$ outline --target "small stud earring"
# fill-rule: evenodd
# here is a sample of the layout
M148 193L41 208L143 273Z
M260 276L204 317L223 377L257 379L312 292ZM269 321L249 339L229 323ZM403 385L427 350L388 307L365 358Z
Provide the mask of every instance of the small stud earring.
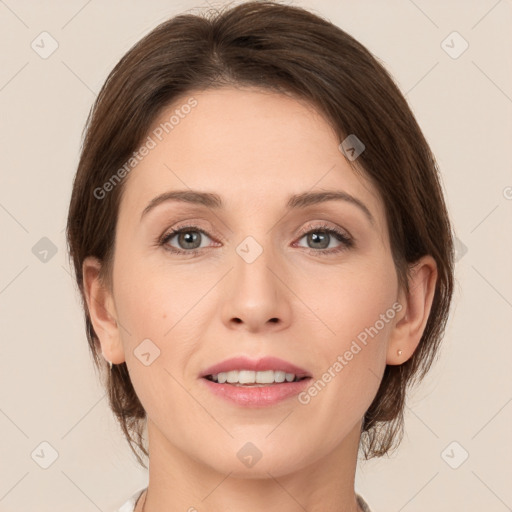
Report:
M401 356L403 352L401 351L403 350L398 350L397 352L398 356Z
M113 362L109 361L110 370L112 370L112 363Z

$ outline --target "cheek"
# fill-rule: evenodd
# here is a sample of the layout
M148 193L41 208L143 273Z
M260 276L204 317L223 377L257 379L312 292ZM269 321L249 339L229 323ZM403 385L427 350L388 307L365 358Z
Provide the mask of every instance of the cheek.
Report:
M127 360L133 356L133 351L145 339L151 339L161 352L157 361L159 365L165 364L169 368L175 367L189 353L200 338L206 301L201 300L208 292L219 278L215 275L186 269L182 267L174 269L161 258L157 262L157 266L148 258L133 256L125 259L120 258L116 264L114 274L116 309L119 320L126 329L121 332Z
M122 248L120 243L118 249L119 255L116 259L114 269L114 286L116 302L116 311L121 318L139 334L149 336L149 330L146 334L145 329L150 330L152 334L161 337L164 333L161 324L172 321L173 310L179 310L183 303L183 292L187 290L180 281L178 272L172 276L161 268L156 268L150 259L138 252L136 247L128 247Z
M331 379L335 384L328 386L334 395L330 398L337 401L341 395L348 401L358 396L371 396L374 391L386 360L387 342L395 321L396 312L397 283L395 269L391 260L382 257L374 260L372 265L363 264L351 267L350 272L340 272L339 279L325 279L326 285L316 289L314 298L311 293L308 300L317 305L315 312L325 325L320 325L322 336L316 346L324 367L320 371L329 371L337 377ZM329 380L329 375L325 375L325 381Z
M135 271L136 272L128 272L120 278L116 287L116 310L121 321L125 323L128 330L137 336L150 337L154 336L159 337L163 334L162 329L159 325L163 320L161 312L166 309L165 296L161 290L163 283L160 283L147 273Z
M359 265L353 265L349 268L343 269L336 275L332 270L323 276L322 282L313 287L313 281L306 284L302 291L303 295L308 295L310 303L315 304L319 315L338 339L345 340L374 325L393 305L397 296L397 280L393 263L383 256L368 262L361 261ZM389 323L386 328L380 328L386 331L389 327Z
M120 321L124 328L120 330L127 364L133 385L144 408L152 418L157 418L164 413L169 414L180 411L187 407L187 396L172 376L177 376L193 350L198 337L191 321L196 313L192 306L198 302L198 288L190 281L201 281L200 277L194 278L189 272L187 280L183 274L166 272L161 268L156 269L144 258L132 257L124 260L119 258L114 274L115 284L116 310ZM145 352L149 354L145 365L144 358ZM164 403L169 404L164 409L160 406Z
M319 363L317 367L316 379L300 398L300 403L305 405L305 410L313 411L324 420L322 429L329 442L336 444L348 428L361 418L372 402L380 384L380 376L384 367L388 337L394 324L397 284L393 266L383 260L370 266L353 267L335 282L331 279L321 291L309 296L309 300L321 302L315 312L330 329L322 329L325 334L315 344Z

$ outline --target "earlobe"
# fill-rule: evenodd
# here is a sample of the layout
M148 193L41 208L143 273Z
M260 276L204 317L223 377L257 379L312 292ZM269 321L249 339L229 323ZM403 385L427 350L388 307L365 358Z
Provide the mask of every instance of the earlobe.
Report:
M84 261L82 267L82 271L84 286L84 292L91 321L95 332L98 337L100 343L103 356L106 360L116 364L120 364L125 360L120 335L115 306L111 291L101 281L100 277L101 263L97 258L91 257L87 257Z
M400 293L399 303L403 306L401 314L397 318L389 339L386 363L390 365L400 365L409 359L417 348L422 336L430 313L435 291L437 279L437 265L433 257L429 255L425 255L416 262L411 268L409 280L409 294L404 289Z

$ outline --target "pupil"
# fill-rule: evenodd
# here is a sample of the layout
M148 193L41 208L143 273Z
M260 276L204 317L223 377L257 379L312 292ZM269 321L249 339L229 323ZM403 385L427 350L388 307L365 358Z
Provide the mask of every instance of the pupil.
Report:
M321 248L326 248L328 245L328 234L324 232L318 232L322 234L319 235L313 232L310 236L310 242L315 243L321 242ZM324 243L327 241L327 244Z
M197 248L196 246L192 247L188 247L187 244L192 244L199 239L197 232L185 232L183 233L182 234L182 242L183 240L186 247L187 248Z

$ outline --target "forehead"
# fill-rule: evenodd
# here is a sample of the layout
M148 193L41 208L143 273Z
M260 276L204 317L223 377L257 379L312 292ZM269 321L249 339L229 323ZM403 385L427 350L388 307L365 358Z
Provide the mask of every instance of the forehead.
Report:
M152 198L164 192L179 189L191 189L220 194L227 209L261 211L284 206L285 198L308 191L341 190L361 199L377 219L383 218L383 206L373 185L360 174L355 173L339 149L340 141L329 123L311 105L285 95L259 89L223 87L204 91L192 91L164 109L154 121L148 133L153 147L128 175L120 210L141 213Z

